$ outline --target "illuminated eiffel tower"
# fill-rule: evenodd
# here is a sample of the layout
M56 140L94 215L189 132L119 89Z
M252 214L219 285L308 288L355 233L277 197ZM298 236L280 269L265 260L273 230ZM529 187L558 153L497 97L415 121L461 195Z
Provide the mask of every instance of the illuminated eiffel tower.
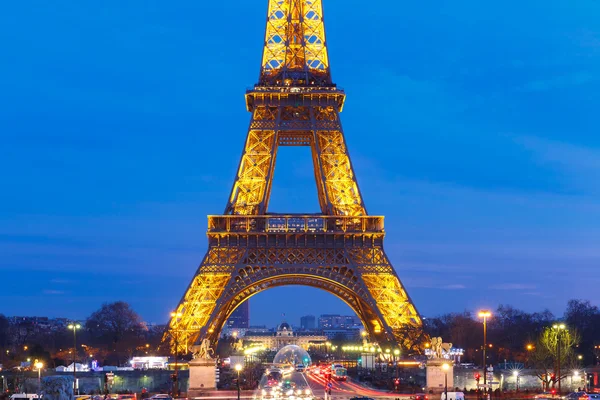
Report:
M222 327L229 316L241 303L259 292L282 285L305 285L325 290L340 298L353 309L362 321L371 341L382 344L397 344L414 350L421 331L421 319L384 252L384 217L367 215L346 145L340 118L346 94L332 82L325 33L321 0L269 0L266 32L259 83L246 92L246 106L252 116L240 164L224 214L208 217L208 250L197 272L177 308L169 327L180 351L189 351L191 345L208 338L212 347L216 345ZM321 212L313 215L277 215L267 213L277 154L279 146L310 146Z

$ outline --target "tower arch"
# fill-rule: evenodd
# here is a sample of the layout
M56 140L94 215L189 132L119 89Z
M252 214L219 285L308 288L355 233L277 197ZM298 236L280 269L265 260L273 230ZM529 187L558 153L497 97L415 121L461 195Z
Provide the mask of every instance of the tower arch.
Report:
M261 72L258 83L246 92L246 107L252 115L239 165L224 214L208 217L208 251L169 323L173 344L181 351L188 351L194 343L207 338L215 346L221 328L228 315L247 298L274 285L302 284L321 288L341 298L359 315L372 338L382 343L406 344L407 338L422 335L422 320L384 251L384 217L368 215L350 158L340 118L345 100L345 92L332 83L323 16L322 0L269 0ZM277 152L279 146L310 146L321 213L301 215L268 214L268 206Z

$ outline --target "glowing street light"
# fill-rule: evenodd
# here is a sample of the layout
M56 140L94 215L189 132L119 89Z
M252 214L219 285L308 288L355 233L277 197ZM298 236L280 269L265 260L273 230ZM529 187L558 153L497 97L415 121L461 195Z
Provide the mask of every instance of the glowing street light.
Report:
M483 318L484 341L483 344L483 376L485 386L486 385L487 373L487 361L486 357L487 337L487 319L493 316L489 310L481 310L478 314L479 318ZM484 385L484 393L485 393L487 389Z
M35 367L38 371L38 393L41 393L41 371L44 365L43 363L36 360L35 364L34 365Z
M442 370L444 371L445 375L445 393L444 400L448 400L448 382L447 378L448 374L448 370L450 369L450 365L448 363L444 363L442 366Z
M516 389L518 392L519 388L519 371L517 370L513 370L512 374L515 379Z
M175 340L175 353L174 378L173 397L178 397L178 335L176 332L174 336ZM170 313L172 319L177 319L181 318L183 314L180 312L171 312L171 315ZM175 321L175 326L178 326L178 321Z
M234 368L237 372L237 399L240 400L240 373L242 369L243 368L241 364L237 363Z
M567 330L564 322L559 324L554 324L552 328L557 331L557 339L558 343L557 348L557 375L556 377L558 381L558 393L560 397L561 391L561 345L562 333Z
M76 331L81 328L81 325L77 323L72 323L74 324L69 324L67 327L68 329L73 331L74 339L73 363L73 394L77 396L77 389L76 368L76 360L77 348Z

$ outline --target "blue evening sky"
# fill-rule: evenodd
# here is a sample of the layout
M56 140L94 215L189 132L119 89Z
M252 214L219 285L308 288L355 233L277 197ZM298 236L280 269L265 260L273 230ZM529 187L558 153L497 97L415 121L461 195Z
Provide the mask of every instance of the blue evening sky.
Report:
M333 78L348 94L343 120L348 144L369 213L386 216L388 254L421 313L428 317L447 312L509 304L531 311L546 308L561 314L569 298L584 298L600 303L600 134L600 2L596 0L460 1L324 0ZM183 294L206 250L206 215L222 213L240 157L249 118L244 106L244 90L258 80L267 0L215 2L196 0L65 1L24 0L4 3L0 15L0 174L2 181L0 200L0 312L9 315L42 315L84 318L106 301L127 300L148 322L164 322ZM312 212L318 209L309 148L281 148L270 210L280 212ZM337 298L315 289L293 287L268 291L251 300L252 322L274 325L283 314L295 324L301 315L350 311Z

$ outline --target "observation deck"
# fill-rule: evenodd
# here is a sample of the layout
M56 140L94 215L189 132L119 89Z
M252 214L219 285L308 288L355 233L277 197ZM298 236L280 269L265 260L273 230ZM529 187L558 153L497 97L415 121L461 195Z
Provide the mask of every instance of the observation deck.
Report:
M247 110L252 112L256 107L263 106L271 107L288 106L295 107L308 106L333 107L341 113L345 100L345 94L343 90L334 86L294 86L290 87L286 86L256 86L246 91L246 104Z
M217 234L283 234L300 234L304 233L313 234L384 234L384 216L336 216L314 215L256 215L252 216L230 215L220 215L218 216L208 216L208 235Z

